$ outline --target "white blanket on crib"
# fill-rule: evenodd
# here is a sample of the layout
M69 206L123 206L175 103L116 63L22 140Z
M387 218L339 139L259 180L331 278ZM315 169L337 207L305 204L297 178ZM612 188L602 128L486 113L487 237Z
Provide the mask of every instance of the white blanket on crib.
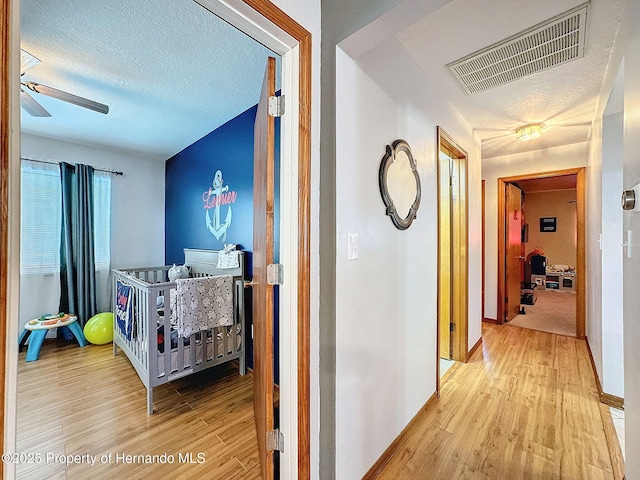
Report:
M223 276L176 279L176 309L177 331L179 336L188 337L195 332L219 326L227 326L232 325L234 320L233 309L233 278L230 274Z

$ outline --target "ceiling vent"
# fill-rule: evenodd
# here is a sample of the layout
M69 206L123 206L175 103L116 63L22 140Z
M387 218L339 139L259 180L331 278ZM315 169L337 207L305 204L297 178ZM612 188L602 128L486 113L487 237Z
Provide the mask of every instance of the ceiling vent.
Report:
M447 65L453 75L468 95L484 91L519 79L584 56L584 50L587 10L588 2L511 37L469 55Z

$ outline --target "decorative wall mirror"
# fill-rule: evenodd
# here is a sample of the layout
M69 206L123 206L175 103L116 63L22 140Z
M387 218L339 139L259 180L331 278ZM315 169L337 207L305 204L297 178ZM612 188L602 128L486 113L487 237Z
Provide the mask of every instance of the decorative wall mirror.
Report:
M386 214L390 216L393 223L398 229L403 230L407 229L415 218L421 200L421 185L416 163L413 157L410 147L406 141L399 139L386 146L386 152L381 162L379 172L379 185L383 201L386 207Z

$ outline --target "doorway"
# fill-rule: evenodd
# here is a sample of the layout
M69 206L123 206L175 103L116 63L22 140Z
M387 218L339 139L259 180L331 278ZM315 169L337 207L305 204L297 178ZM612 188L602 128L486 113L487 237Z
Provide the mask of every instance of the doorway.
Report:
M438 331L439 379L454 361L466 362L468 349L467 329L468 323L468 246L467 154L439 126L437 129L438 219Z
M310 251L310 191L311 37L308 32L268 1L258 0L247 2L233 0L227 3L234 8L217 2L200 2L208 9L283 56L283 93L289 96L290 115L283 119L283 178L281 214L284 233L281 245L282 259L288 263L288 272L295 281L281 289L281 305L285 305L288 315L280 326L283 353L281 417L281 429L286 429L288 448L281 465L282 475L303 478L310 477L309 384ZM16 76L19 41L17 0L3 0L0 18L4 34L0 40L3 56L1 81L3 94L0 100L0 158L2 213L0 256L3 260L0 275L0 367L3 373L0 390L7 399L0 408L4 422L2 436L3 451L15 451L15 432L12 426L15 419L15 394L17 346L14 340L17 336L18 300L17 284L19 276L18 262L19 226L18 216L19 194L19 116L17 110L18 74ZM17 92L13 96L6 92Z
M547 232L556 232L558 218L554 216L548 216L533 210L535 218L527 217L526 200L524 207L524 221L521 220L521 239L510 251L509 238L519 235L511 235L509 226L514 208L512 199L522 195L522 187L531 192L530 197L533 197L532 186L536 181L540 185L547 184L537 188L559 191L575 187L575 199L571 198L566 206L568 210L575 209L575 265L562 265L560 259L565 258L553 250L557 260L551 258L549 263L556 267L547 267L546 256L538 255L545 260L544 271L533 272L532 279L536 286L526 290L535 290L536 295L539 291L547 302L562 299L569 313L571 297L549 297L555 292L567 292L575 295L575 336L583 339L585 335L585 245L585 168L531 174L515 177L498 178L498 321L502 324L514 318L513 311L520 312L521 294L521 281L524 280L525 264L529 253L540 254L536 249L544 250L544 245L531 245L524 251L525 239L534 229ZM537 301L537 297L526 301ZM528 305L523 305L525 313ZM574 182L571 186L565 182Z

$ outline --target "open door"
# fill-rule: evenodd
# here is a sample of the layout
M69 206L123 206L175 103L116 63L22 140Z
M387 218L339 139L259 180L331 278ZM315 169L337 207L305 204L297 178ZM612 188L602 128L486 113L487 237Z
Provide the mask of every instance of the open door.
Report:
M440 151L439 156L438 212L439 224L438 236L439 256L439 292L438 303L439 326L440 358L447 359L452 359L451 326L453 322L453 308L452 296L453 290L451 270L452 258L451 254L452 248L452 220L451 216L452 180L453 163L451 158L446 152Z
M269 265L273 264L274 254L274 173L275 129L274 117L270 116L268 111L269 97L275 96L275 58L269 56L257 111L254 129L254 192L253 277L252 281L253 293L254 412L262 476L266 480L274 479L274 468L273 445L269 445L268 437L279 436L274 430L274 354L273 321L274 287L267 282L267 270Z
M522 191L517 187L511 184L506 184L505 221L506 243L505 256L505 270L506 292L504 303L505 321L510 321L518 314L520 309L521 283L521 275L524 257L522 255Z
M438 319L439 324L438 345L438 353L440 358L463 362L467 362L468 348L468 231L467 154L439 126L437 130L438 180Z

